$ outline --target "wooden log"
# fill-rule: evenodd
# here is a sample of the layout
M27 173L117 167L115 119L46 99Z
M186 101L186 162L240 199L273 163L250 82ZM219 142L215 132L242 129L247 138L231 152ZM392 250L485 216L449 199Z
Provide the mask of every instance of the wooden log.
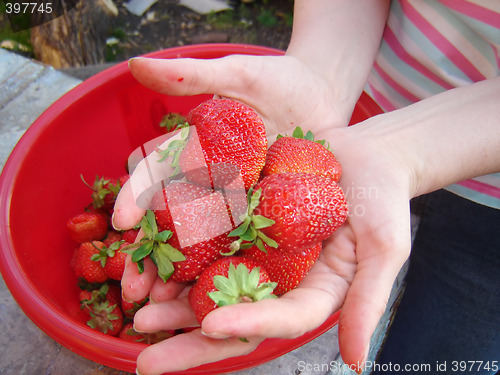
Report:
M118 14L118 10L112 0L86 0L77 2L72 9L66 11L69 0L63 0L54 3L53 7L63 7L55 10L62 16L46 22L45 17L50 17L50 14L37 13L33 15L32 24L38 25L31 30L31 41L36 59L58 69L84 66L94 64L100 64L105 62L106 38L114 19Z

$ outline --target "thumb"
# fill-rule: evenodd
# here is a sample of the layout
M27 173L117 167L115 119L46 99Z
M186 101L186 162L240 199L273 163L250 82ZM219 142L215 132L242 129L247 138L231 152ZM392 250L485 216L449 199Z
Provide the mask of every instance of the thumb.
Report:
M339 341L340 351L344 362L361 371L367 359L371 338L382 315L384 314L394 281L408 256L411 244L410 236L390 237L386 232L385 235L375 238L359 240L357 245L358 259L357 271L347 293L339 319Z

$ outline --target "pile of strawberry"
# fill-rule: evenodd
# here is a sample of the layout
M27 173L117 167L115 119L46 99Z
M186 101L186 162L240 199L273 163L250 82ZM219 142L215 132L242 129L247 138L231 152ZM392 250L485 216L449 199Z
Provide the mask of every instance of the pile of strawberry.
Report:
M91 203L84 208L83 212L67 220L67 230L71 237L77 244L75 248L71 262L71 266L78 279L78 284L81 290L78 297L88 326L103 333L130 341L153 343L173 335L174 331L149 334L140 334L133 330L133 318L137 310L149 302L146 300L134 302L125 301L122 297L120 282L124 271L126 254L123 250L135 242L139 229L135 228L124 231L114 230L111 225L111 217L115 200L123 184L129 179L129 174L116 179L96 176L94 183L90 185L83 181L91 190Z
M324 142L315 141L311 131L304 134L298 127L291 136L281 136L268 148L264 124L255 111L243 104L229 99L212 99L201 104L190 112L185 120L177 129L182 136L158 151L158 161L170 163L176 174L154 197L140 224L144 236L134 242L138 228L120 233L109 228L109 215L112 205L104 209L94 202L89 211L79 216L95 217L84 222L86 227L100 227L98 236L86 237L73 228L80 223L79 217L71 219L68 226L73 237L80 245L74 254L73 267L77 276L85 280L87 287L82 298L82 308L89 311L89 324L106 333L96 321L107 320L107 333L117 335L118 330L110 327L109 320L120 321L119 313L115 310L125 302L105 297L121 276L114 263L123 263L122 257L128 252L142 273L145 258L150 257L157 266L159 278L192 285L187 298L199 322L213 309L224 305L275 298L297 287L318 258L324 241L347 219L347 203L338 182L342 168ZM111 202L116 197L110 180L96 181L93 194ZM107 194L97 193L100 184ZM137 308L148 301L136 301ZM88 285L94 285L94 289L89 291Z

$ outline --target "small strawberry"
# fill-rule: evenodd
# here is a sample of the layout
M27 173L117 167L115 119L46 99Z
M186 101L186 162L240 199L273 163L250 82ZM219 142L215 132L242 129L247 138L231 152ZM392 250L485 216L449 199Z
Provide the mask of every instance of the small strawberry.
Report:
M106 247L104 243L99 248L94 242L94 245L99 251L91 256L91 260L96 262L100 262L100 264L107 276L111 279L120 281L123 275L124 270L125 266L125 262L127 254L125 252L121 251L131 244L122 241L124 240L119 240Z
M82 290L80 293L80 304L81 308L89 317L87 324L91 328L112 336L118 335L123 325L123 314L117 302L118 297L116 293L120 293L119 287L114 285L104 284L98 289L92 291Z
M174 271L173 263L185 260L185 256L182 253L167 242L172 237L172 231L166 230L158 231L158 226L153 211L148 210L142 219L140 224L145 236L138 242L127 246L127 249L122 249L123 252L132 255L131 260L137 264L139 273L144 272L144 258L149 256L158 268L158 275L164 281L168 280Z
M125 316L129 318L133 318L136 312L141 308L146 305L149 301L149 297L146 297L144 300L140 301L127 301L122 298L121 301L121 307L123 312Z
M188 300L194 312L197 319L200 324L208 313L221 306L229 305L233 304L255 302L264 299L278 297L272 293L277 284L271 282L267 273L257 262L251 259L237 256L228 256L214 262L203 271L194 285L190 290L188 296Z
M264 252L256 246L246 249L240 251L239 255L253 259L261 264L268 274L271 281L278 283L273 293L279 296L297 287L315 263L322 249L322 244L318 243L312 247L301 252L293 254L287 253L264 244L266 252Z
M108 247L115 242L122 240L122 234L117 231L113 230L109 230L104 240L101 241L105 244L104 245ZM129 241L124 240L124 241L129 242Z
M261 170L264 165L267 148L267 142L264 124L262 120L255 111L243 103L228 99L212 99L204 102L189 112L186 119L190 126L190 134L184 149L180 155L179 164L182 171L189 180L203 186L223 187L229 184L236 177L241 174L246 190L254 185L258 180Z
M108 247L104 246L102 250L106 253L107 258L105 262L104 270L110 279L121 281L124 271L127 254L121 250L125 248L131 244L121 241L117 241L119 242L115 242Z
M140 333L134 330L132 321L124 324L122 329L118 335L118 337L122 339L127 341L144 343L148 345L154 344L164 340L175 335L175 331L173 330L160 331L151 333Z
M304 173L276 173L265 177L257 184L254 191L249 191L248 213L241 225L228 235L241 237L231 245L233 251L237 250L243 243L245 248L254 244L263 250L263 243L273 247L279 247L283 251L291 253L298 253L313 246L329 237L347 218L348 207L342 190L333 179L320 175Z
M174 264L175 271L172 275L172 280L179 282L191 282L201 273L204 268L227 252L232 241L227 235L233 227L227 201L222 193L200 186L184 182L173 181L154 197L152 207L158 208L154 211L159 230L167 230L174 233L168 242L182 253L185 259Z
M137 342L142 342L146 341L146 335L142 333L140 333L134 330L133 326L133 322L129 322L124 324L117 337L121 339L126 341Z
M186 121L185 117L182 114L178 113L170 112L164 116L159 124L160 128L164 129L164 132L167 133L177 129L179 126L183 125Z
M103 267L100 262L92 260L92 258L100 255L100 249L105 245L99 241L93 241L91 242L83 242L76 250L72 262L75 274L79 279L80 277L91 283L102 283L108 280L108 276L105 272Z
M82 181L90 188L92 189L92 201L93 207L97 209L110 210L112 209L117 196L121 188L120 182L114 178L110 178L100 177L96 175L93 185L88 184L84 179L82 175L81 177Z
M92 241L100 241L106 237L108 230L108 220L107 216L100 212L95 210L90 212L84 212L73 217L67 221L67 228L71 238L78 243L82 243Z
M309 131L304 135L299 126L294 132L292 136L278 137L276 141L269 147L266 157L265 165L262 171L262 175L265 176L276 173L291 172L301 172L319 174L329 177L336 181L340 179L342 168L332 152L327 148L324 141L315 141L313 134Z
M121 234L123 240L126 242L130 243L134 243L137 237L139 230L138 228L134 228L126 230Z

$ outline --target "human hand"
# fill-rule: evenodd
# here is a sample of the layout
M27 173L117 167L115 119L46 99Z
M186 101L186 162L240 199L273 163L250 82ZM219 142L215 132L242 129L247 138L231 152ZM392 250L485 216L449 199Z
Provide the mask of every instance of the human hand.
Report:
M355 135L358 131L358 126L347 129L331 129L346 124L347 116L341 115L327 87L321 85L321 78L310 73L309 85L302 87L294 82L283 82L295 88L271 91L265 89L277 87L284 68L265 75L275 64L275 57L256 60L233 56L219 61L220 71L225 73L217 78L217 64L211 61L154 61L140 59L131 62L131 68L141 82L160 92L179 95L189 95L204 92L214 92L243 101L255 108L264 119L268 133L283 132L299 124L329 141L344 169L341 184L346 192L351 209L350 219L325 244L321 257L301 285L277 300L220 308L208 315L201 330L177 336L145 349L138 359L138 368L144 375L178 370L252 351L266 337L295 337L318 326L344 303L340 324L339 338L343 357L346 362L355 364L363 360L372 333L385 305L394 279L409 252L409 218L407 181L401 178L400 171L407 172L401 165L396 165L381 145L368 142L364 146ZM129 260L123 282L125 299L139 300L150 292L155 303L138 312L135 322L136 328L143 331L178 328L195 324L194 316L187 303L185 286L169 282L158 281L154 265L149 260L145 264L145 272L139 275L135 266ZM121 228L134 225L142 217L126 184L116 203L114 222ZM236 74L227 73L224 63L247 71L240 80ZM306 69L292 58L284 61L284 66ZM228 337L249 337L250 343L241 343L238 339L219 340ZM177 354L166 363L163 356L166 351ZM278 102L287 103L285 107L275 108L269 104ZM316 88L323 87L323 95Z
M324 78L292 56L256 56L232 55L224 58L211 60L187 59L150 59L144 58L132 59L129 63L133 75L145 86L161 93L172 95L194 95L202 93L209 93L238 100L254 108L264 121L268 138L274 138L277 134L290 133L297 126L316 132L333 127L347 125L352 111L336 97ZM144 205L131 204L136 198L133 193L132 185L129 181L122 189L115 205L113 223L116 228L125 229L135 226L144 214ZM149 178L140 178L141 173L150 174L149 170L138 168L135 173L137 177L133 180L140 185L142 181L149 181ZM158 163L149 163L149 167Z
M347 196L351 212L347 223L340 228L326 241L320 258L299 287L274 300L264 300L257 303L228 306L217 309L205 318L201 329L174 337L145 349L138 358L138 368L141 374L157 374L167 371L176 371L250 352L266 337L294 338L320 325L334 312L342 307L339 328L339 337L341 353L345 362L356 367L364 361L371 335L385 307L394 279L408 255L410 243L409 212L409 179L405 177L406 167L391 154L387 145L369 139L365 141L361 135L365 123L348 128L332 130L320 135L332 143L337 157L345 169L341 184ZM189 287L171 282L164 283L157 280L151 289L153 304L140 310L135 317L135 328L146 332L198 325L186 298ZM236 337L249 337L249 343L241 343ZM173 354L165 360L166 352Z

